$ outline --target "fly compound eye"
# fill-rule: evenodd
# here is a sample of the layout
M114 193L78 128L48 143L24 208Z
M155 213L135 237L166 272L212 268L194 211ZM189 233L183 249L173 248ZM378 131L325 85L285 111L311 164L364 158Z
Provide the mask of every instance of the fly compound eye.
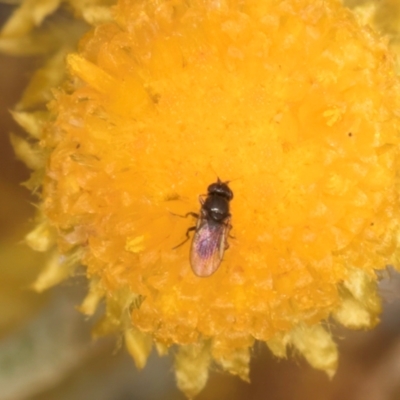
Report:
M233 199L233 193L231 189L226 185L226 189L227 189L225 193L227 198L229 201Z
M214 183L210 185L209 185L207 189L207 191L209 194L213 194L217 192L220 185L219 183Z

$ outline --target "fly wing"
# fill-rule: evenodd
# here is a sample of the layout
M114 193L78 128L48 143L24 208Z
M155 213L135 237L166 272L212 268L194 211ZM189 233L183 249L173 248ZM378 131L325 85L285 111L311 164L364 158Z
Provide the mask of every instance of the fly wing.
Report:
M222 260L222 259L226 245L226 237L228 226L224 223L220 224L212 223L202 220L194 236L191 249L190 260L192 269L195 274L200 277L206 277L212 275L218 268Z

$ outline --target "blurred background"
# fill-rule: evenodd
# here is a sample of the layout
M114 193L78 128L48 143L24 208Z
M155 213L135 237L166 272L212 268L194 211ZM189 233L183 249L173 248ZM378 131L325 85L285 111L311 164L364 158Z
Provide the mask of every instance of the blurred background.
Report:
M44 263L44 255L30 250L24 243L23 237L34 226L35 198L20 184L29 178L29 172L22 162L17 160L10 144L9 132L22 134L21 129L13 122L10 112L21 96L34 71L44 62L41 56L8 56L0 54L0 289L0 400L129 400L171 399L183 400L184 396L175 387L172 357L159 357L153 352L145 369L139 372L123 347L121 338L107 338L93 340L90 333L96 317L88 320L75 309L86 293L86 282L83 276L72 279L43 294L35 293L29 288ZM204 391L198 396L197 400L252 399L379 400L400 399L400 304L397 294L400 290L400 278L390 270L381 281L381 291L385 300L382 322L375 330L367 332L348 331L333 324L329 326L339 347L340 355L339 370L331 382L323 372L314 370L300 357L295 355L289 360L277 360L260 342L254 347L251 368L251 385L214 368ZM0 4L0 26L6 21L13 9L12 5Z

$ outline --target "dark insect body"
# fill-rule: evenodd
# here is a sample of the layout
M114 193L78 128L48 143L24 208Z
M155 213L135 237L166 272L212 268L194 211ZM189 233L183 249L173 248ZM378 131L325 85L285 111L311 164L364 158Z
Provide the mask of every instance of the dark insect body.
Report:
M207 277L213 274L220 266L225 251L229 246L227 239L231 226L230 202L233 198L233 193L227 184L230 182L221 182L219 178L217 182L208 186L207 195L203 195L199 196L201 207L199 214L193 213L188 213L185 217L190 215L197 218L197 225L189 228L186 233L187 239L182 243L175 247L176 248L182 245L190 238L189 233L195 230L190 252L190 264L195 275L199 277Z

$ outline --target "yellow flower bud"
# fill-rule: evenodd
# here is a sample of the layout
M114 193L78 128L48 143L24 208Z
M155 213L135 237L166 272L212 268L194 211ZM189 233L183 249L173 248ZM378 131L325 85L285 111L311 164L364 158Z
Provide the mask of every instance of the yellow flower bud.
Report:
M221 368L247 380L250 350L255 340L265 341L275 355L285 358L287 345L296 348L313 366L333 375L337 364L337 351L332 338L320 322L331 316L350 328L372 327L379 319L380 301L376 293L376 270L399 265L399 82L394 71L394 61L384 41L370 29L360 26L354 15L335 0L313 1L304 0L186 1L141 1L120 0L113 13L113 21L100 25L83 39L78 53L67 56L70 80L57 92L50 108L53 119L42 136L21 113L20 118L31 126L48 157L43 184L42 211L57 234L59 249L67 258L78 255L92 284L81 311L91 315L103 296L108 309L96 332L101 333L116 329L124 332L126 344L138 367L143 367L154 340L161 354L172 344L180 345L176 358L177 384L190 398L197 394L207 382L209 364L213 359ZM189 260L190 242L181 244L189 227L197 225L195 217L178 217L202 211L198 195L207 195L207 187L218 179L228 183L235 196L230 203L232 229L226 239L229 245L215 274L203 279L192 273ZM50 263L41 288L59 279ZM36 162L28 148L24 153L34 168ZM71 271L58 265L67 276Z

